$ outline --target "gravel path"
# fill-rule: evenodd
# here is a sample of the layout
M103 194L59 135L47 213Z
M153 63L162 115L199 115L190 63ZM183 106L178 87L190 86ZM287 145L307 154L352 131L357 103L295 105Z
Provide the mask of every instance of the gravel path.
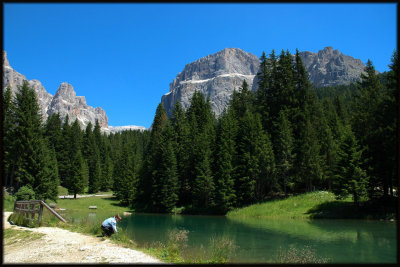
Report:
M107 239L97 238L92 236L71 232L70 231L54 227L25 228L9 224L7 220L12 212L3 212L3 223L4 229L10 228L20 230L28 230L34 232L46 234L40 239L23 243L16 243L4 246L3 257L4 263L163 263L158 260L141 252L127 248L124 248L112 243Z

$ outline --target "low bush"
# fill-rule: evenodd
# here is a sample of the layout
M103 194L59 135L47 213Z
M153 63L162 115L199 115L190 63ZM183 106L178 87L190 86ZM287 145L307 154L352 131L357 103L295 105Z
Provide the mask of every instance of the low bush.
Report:
M281 263L288 264L286 263L299 264L325 264L330 262L329 258L318 257L315 252L311 247L307 246L304 247L300 249L293 247L295 246L290 246L290 248L286 251L281 248L279 254L277 258L277 263Z
M35 199L35 193L33 189L31 187L27 186L22 186L15 195L17 201L24 200L26 201L29 200Z

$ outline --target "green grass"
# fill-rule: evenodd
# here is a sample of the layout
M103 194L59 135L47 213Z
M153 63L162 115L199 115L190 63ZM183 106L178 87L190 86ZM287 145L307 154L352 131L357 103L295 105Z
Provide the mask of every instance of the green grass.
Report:
M286 199L269 201L264 203L255 204L250 206L238 209L228 212L227 217L251 217L262 218L266 217L279 218L310 218L310 214L308 212L314 207L323 203L336 201L334 194L329 192L323 191L316 191L318 192L313 192L290 197ZM347 202L352 201L348 199L341 202Z
M3 211L13 211L14 207L15 199L13 196L9 195L7 191L4 190L3 201Z
M359 206L355 206L350 196L342 200L337 200L333 193L325 191L316 191L286 198L287 199L269 201L234 210L227 213L227 218L272 218L311 219L369 219L396 220L397 199L392 199L386 202L378 201L361 202Z

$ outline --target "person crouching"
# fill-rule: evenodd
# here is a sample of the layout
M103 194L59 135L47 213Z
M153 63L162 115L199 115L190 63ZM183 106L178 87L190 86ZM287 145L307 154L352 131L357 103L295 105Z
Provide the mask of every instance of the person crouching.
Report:
M105 236L110 236L113 234L118 232L117 229L116 224L121 221L121 218L119 214L116 215L105 220L103 222L101 226L101 227L103 231L102 235Z

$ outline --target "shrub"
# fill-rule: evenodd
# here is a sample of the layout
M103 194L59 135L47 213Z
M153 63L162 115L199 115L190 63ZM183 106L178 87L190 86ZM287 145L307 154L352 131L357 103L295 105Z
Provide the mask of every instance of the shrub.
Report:
M15 195L17 201L23 200L28 201L26 200L31 200L35 198L35 193L31 187L27 186L22 186Z
M10 215L9 220L10 223L20 226L33 228L37 226L38 226L38 222L36 220L27 218L24 214L17 212L16 214L15 212Z
M278 263L287 263L304 264L308 264L312 263L315 264L319 264L328 263L330 259L319 257L317 256L314 250L313 250L308 246L303 247L305 248L299 249L295 248L294 246L290 246L289 250L288 251L284 251L280 247L280 252L278 258Z
M167 255L167 259L172 262L179 262L183 251L187 246L188 235L188 231L187 230L183 230L173 229L168 232L168 239L166 249Z
M234 243L234 241L225 236L219 237L214 236L210 238L210 247L211 253L210 263L226 263L233 255L237 247Z

